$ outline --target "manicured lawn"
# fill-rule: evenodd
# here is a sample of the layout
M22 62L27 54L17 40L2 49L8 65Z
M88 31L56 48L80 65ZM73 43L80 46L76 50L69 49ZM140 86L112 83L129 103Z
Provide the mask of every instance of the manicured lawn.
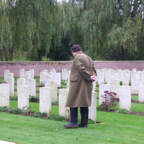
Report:
M10 141L19 144L144 144L144 118L143 116L115 113L109 112L97 111L97 121L102 122L98 124L88 124L88 128L66 129L62 126L68 122L63 122L51 120L37 118L26 116L18 115L7 113L0 112L0 140ZM138 103L132 103L131 111L144 112L144 104ZM29 107L34 111L39 112L39 104L30 102ZM17 108L17 101L11 100L10 103L10 108ZM52 106L52 114L58 115L58 106ZM138 97L133 95L132 98L134 100L138 100ZM62 82L62 87L66 87L65 82ZM35 78L37 81L37 85L39 85L39 78ZM3 81L3 78L0 78L0 81ZM98 86L96 90L100 90ZM17 79L15 78L15 84ZM17 94L15 91L15 97ZM98 99L97 101L97 107L98 105ZM100 93L97 93L97 97L98 95ZM36 89L39 90L39 88ZM119 106L116 107L119 108ZM79 119L80 121L80 116Z
M14 142L18 144L76 144L130 144L143 144L144 138L143 136L144 132L144 120L143 116L128 115L115 113L97 111L97 121L103 122L100 124L89 124L87 128L67 129L63 128L63 124L67 123L66 122L62 122L31 117L11 114L5 113L0 112L0 139L2 140Z

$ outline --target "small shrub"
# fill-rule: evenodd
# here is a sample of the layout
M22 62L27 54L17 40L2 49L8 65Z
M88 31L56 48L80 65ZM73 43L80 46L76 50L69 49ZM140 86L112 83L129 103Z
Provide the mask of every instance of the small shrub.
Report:
M42 114L41 112L41 117L47 117L48 114L44 112Z
M96 109L102 111L114 110L114 109L117 105L118 104L116 96L117 94L113 92L110 92L110 93L107 91L103 92L105 93L103 97L102 95L103 99L103 101L101 105Z
M39 117L40 118L41 117L41 113L39 112L35 112L33 115L33 117Z
M9 113L16 114L21 114L22 113L22 109L18 108L12 108L14 109L10 109L9 112Z
M18 101L18 97L16 96L12 97L11 95L10 100L13 100Z
M51 115L47 117L48 120L52 120L61 121L66 120L66 118L62 116L56 115Z
M39 100L39 97L35 96L30 96L29 101L32 102L37 102L38 104Z
M52 101L51 105L52 104L53 105L57 105L55 106L59 105L59 101Z
M4 107L0 107L0 111L3 112L9 111L9 108L5 106Z
M129 112L129 111L125 109L119 109L114 112L119 113L128 114Z

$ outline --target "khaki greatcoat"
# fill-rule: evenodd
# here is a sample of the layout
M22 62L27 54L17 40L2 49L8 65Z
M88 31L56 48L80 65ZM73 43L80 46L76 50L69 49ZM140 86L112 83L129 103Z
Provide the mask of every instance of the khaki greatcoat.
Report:
M71 67L70 80L70 86L67 101L65 106L68 107L89 107L91 104L91 100L92 84L91 77L92 75L96 75L96 71L94 67L94 65L92 59L85 54L81 51L78 51L75 56Z

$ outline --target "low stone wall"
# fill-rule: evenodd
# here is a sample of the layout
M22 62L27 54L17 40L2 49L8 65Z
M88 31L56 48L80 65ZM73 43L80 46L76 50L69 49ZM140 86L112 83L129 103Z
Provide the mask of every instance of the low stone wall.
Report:
M0 77L3 77L4 75L4 70L10 70L11 73L15 73L14 74L15 77L19 77L19 71L22 67L23 68L27 71L30 69L34 69L35 71L35 76L39 76L40 72L44 69L50 70L51 68L55 68L57 72L61 72L61 68L62 69L66 68L64 69L70 70L72 62L73 61L57 61L43 62L38 62L36 61L32 62L0 62ZM141 70L141 72L144 68L144 61L94 61L95 68L98 69L107 68L111 68L116 70L117 69L127 69L132 70L132 68L137 68L137 70Z

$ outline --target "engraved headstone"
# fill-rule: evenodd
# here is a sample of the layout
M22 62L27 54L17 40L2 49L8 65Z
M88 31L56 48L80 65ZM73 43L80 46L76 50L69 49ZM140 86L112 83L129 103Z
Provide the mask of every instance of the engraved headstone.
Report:
M96 124L96 92L92 91L91 104L91 106L89 108L89 119L92 119Z
M18 94L20 90L20 88L22 85L26 85L26 81L25 78L21 78L17 79L17 95L20 95Z
M25 69L20 69L20 78L25 78Z
M4 107L5 106L9 107L9 84L0 84L0 107Z
M139 87L138 100L142 102L144 101L144 81L140 81L139 86Z
M40 101L39 110L40 112L44 112L48 114L49 116L51 113L51 88L49 87L41 87L40 90Z
M120 109L125 109L129 111L131 110L131 87L129 86L120 86L119 89L119 101Z
M18 98L18 108L22 109L27 110L29 106L29 87L27 85L23 85L19 87L20 91L19 89Z
M29 95L32 96L36 96L36 80L34 79L30 79L29 82Z
M69 118L69 108L65 107L66 102L68 94L68 89L59 89L59 115L61 116L65 116L63 117Z
M57 101L57 82L55 81L50 81L51 95L51 101Z

